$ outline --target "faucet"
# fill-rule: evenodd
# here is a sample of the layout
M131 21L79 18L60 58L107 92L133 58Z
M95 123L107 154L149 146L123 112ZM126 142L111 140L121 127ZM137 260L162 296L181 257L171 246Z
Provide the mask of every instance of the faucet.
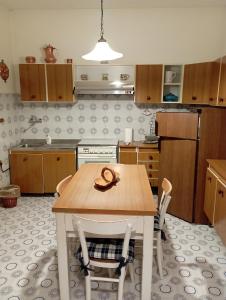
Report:
M42 119L41 118L37 118L37 116L33 115L31 115L30 119L28 121L29 125L30 124L28 128L24 129L23 132L26 132L27 131L36 124L38 123L42 123Z

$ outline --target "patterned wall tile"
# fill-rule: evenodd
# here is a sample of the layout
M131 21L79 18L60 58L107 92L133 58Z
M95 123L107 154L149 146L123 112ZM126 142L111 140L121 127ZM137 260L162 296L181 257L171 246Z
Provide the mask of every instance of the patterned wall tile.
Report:
M20 103L20 95L4 94L0 94L0 117L4 118L5 122L0 124L0 160L2 160L4 169L8 168L8 149L13 145L19 142L21 138L32 139L45 138L47 134L56 139L99 138L116 138L120 140L124 139L124 129L131 126L134 130L134 140L143 140L146 135L155 133L155 123L156 111L163 110L159 105L152 105L148 109L146 105L137 105L126 95L118 95L113 101L110 95L97 95L87 96L83 95L75 105L69 104L64 105L58 104L36 103ZM0 187L9 183L9 172L4 173L0 173ZM29 119L33 115L43 121L30 128ZM166 110L171 110L169 106Z
M4 119L4 123L0 123L0 159L3 163L3 170L5 170L9 167L8 160L8 149L19 142L21 138L20 123L23 122L24 116L19 114L20 108L18 107L18 103L17 96L12 94L0 94L0 117ZM10 181L9 176L9 172L7 171L3 173L0 170L0 187L7 185Z

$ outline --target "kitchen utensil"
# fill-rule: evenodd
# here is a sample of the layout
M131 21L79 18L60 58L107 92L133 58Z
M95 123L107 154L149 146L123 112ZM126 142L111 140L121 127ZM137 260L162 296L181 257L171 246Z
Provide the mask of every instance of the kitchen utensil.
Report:
M177 74L176 72L172 71L166 71L165 74L165 82L168 83L172 83L175 78L176 78Z
M25 59L26 63L35 63L36 62L36 58L33 56L26 56Z

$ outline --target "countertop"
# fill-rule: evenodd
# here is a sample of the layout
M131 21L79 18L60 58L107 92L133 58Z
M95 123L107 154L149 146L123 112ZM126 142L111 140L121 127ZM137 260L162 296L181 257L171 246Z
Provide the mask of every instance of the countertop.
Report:
M212 169L214 169L225 181L226 179L226 160L214 159L208 159L207 161Z
M75 150L80 140L78 139L53 139L51 143L52 144L47 144L45 139L23 139L19 144L10 148L10 151L51 151L55 150L59 151L64 150Z
M158 142L152 143L144 143L144 141L134 141L128 144L123 141L119 141L119 145L120 147L133 148L139 147L140 148L158 148Z

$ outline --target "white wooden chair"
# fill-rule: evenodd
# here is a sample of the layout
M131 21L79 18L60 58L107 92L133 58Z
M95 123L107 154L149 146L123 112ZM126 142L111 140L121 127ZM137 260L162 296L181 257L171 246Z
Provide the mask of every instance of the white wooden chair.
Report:
M85 276L86 296L86 300L91 300L91 281L101 281L118 283L118 300L122 300L124 280L126 272L125 268L127 263L131 263L134 255L134 245L135 241L130 239L135 224L132 222L127 220L113 221L99 221L81 218L75 214L72 219L74 229L78 234L81 245L80 252L78 249L76 257L79 258L81 265L81 270L83 270ZM117 278L91 276L92 266L97 267L111 269L116 269ZM103 238L101 239L87 239L85 234L98 236ZM121 239L118 239L119 235Z
M157 252L157 261L160 278L163 278L162 263L163 256L162 253L162 237L165 236L163 231L165 216L168 206L170 202L171 198L170 194L172 190L172 185L169 180L168 181L165 177L162 182L162 190L163 190L160 201L158 209L158 215L154 217L154 242L155 240L154 248L156 248Z
M55 196L60 196L67 185L71 180L73 176L71 175L70 175L66 177L59 182L56 187L56 191L57 195Z

